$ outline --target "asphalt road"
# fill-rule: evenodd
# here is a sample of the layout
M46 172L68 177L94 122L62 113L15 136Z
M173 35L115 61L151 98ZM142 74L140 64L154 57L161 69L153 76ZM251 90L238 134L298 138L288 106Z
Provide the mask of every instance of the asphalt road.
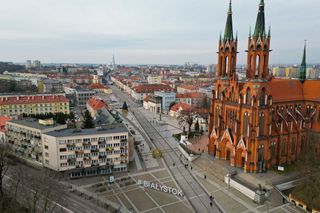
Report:
M217 206L214 201L212 206L210 206L210 201L209 197L206 192L194 177L191 173L189 169L187 169L181 164L181 160L176 151L177 145L170 143L163 137L161 135L146 118L143 114L138 108L139 106L134 102L125 94L121 92L122 91L114 86L112 87L114 95L121 101L125 101L128 103L130 111L134 113L134 115L142 128L151 140L151 141L158 149L167 151L163 152L163 157L166 163L168 168L172 174L181 189L183 190L184 194L196 212L202 212L200 213L211 212L222 212ZM172 166L175 162L176 166Z

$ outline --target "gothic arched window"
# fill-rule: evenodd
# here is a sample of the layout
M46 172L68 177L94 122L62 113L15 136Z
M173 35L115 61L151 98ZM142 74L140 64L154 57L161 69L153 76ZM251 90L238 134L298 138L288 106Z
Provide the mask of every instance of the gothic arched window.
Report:
M264 106L265 104L265 98L266 94L265 89L264 87L261 91L259 98L259 102L260 106Z
M296 138L294 138L292 139L291 148L291 153L295 153L296 149Z
M263 113L261 113L259 117L259 136L263 136L265 133L265 114Z
M285 156L286 154L286 141L285 140L281 142L281 156Z
M249 119L249 115L247 111L244 115L243 120L243 136L247 136L248 132Z
M246 103L247 105L251 105L251 91L249 87L248 86L246 93Z

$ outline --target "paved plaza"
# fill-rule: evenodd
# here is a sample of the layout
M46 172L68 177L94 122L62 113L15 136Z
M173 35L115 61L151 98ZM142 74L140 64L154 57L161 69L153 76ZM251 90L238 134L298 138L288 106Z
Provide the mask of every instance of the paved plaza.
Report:
M108 184L106 181L96 182L94 184L90 184L84 185L79 187L90 192L91 193L95 193L98 197L106 199L112 201L121 205L134 212L144 212L148 213L165 212L170 213L179 212L184 213L193 212L192 208L189 205L185 197L181 198L167 193L157 191L153 189L144 188L141 186L137 185L138 180L147 181L167 186L169 187L178 188L175 182L169 173L166 169L158 169L152 171L144 172L127 176L129 177L116 179L116 181L112 184Z

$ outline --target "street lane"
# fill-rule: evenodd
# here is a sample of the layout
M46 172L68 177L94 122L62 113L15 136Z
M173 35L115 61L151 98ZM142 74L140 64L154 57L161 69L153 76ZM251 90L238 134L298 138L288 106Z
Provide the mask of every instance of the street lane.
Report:
M112 86L113 92L116 97L121 101L125 101L129 104L131 113L132 112L147 136L147 140L149 143L153 143L158 149L163 150L172 150L170 151L163 152L163 157L167 166L180 187L183 191L188 200L196 212L222 212L214 202L211 208L209 196L206 193L206 192L201 186L188 169L181 166L181 160L179 156L175 150L177 146L175 146L167 141L155 128L148 120L143 113L139 110L139 106L117 88L114 86ZM174 162L178 166L172 166ZM152 141L148 140L149 137Z

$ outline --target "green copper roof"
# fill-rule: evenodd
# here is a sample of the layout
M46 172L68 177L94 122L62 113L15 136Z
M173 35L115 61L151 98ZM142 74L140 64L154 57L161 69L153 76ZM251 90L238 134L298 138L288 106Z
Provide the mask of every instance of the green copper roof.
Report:
M265 8L264 0L261 0L259 6L259 11L257 17L255 29L254 33L254 37L262 36L265 35L265 21L264 6Z
M306 80L306 40L305 42L303 55L302 62L300 68L300 79L302 82Z
M224 36L224 40L233 40L233 32L232 15L232 7L231 0L230 0L228 14L226 24Z

